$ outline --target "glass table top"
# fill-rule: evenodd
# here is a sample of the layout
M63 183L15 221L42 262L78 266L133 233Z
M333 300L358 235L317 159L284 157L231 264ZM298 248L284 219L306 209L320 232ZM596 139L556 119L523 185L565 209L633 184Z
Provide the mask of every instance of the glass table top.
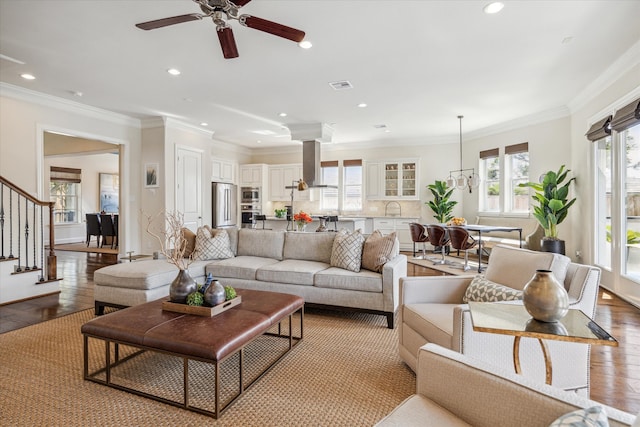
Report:
M536 338L542 338L565 341L614 346L618 346L617 340L580 310L570 309L566 315L557 322L551 323L538 321L532 318L523 305L519 304L508 304L493 302L469 302L473 327L475 331Z

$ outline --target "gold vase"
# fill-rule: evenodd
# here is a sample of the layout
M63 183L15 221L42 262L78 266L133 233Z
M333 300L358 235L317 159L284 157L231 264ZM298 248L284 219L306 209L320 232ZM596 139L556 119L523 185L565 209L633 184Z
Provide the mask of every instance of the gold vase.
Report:
M525 286L523 290L523 304L530 315L536 320L543 322L556 322L560 319L565 316L568 310L568 293L559 281L558 281L550 270L536 270L536 272L531 280Z

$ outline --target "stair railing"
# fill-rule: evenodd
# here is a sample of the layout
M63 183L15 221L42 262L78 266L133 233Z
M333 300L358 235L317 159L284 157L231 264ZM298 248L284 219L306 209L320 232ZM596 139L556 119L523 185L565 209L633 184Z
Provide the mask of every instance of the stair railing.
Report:
M29 271L40 270L39 282L57 280L57 261L55 253L54 218L54 202L46 201L41 201L0 175L0 260L17 260L16 273ZM48 210L49 224L49 252L46 259L46 279L44 275L44 254L45 250L44 231L44 210ZM24 248L21 244L20 232L24 232ZM40 266L37 259L38 251L40 256ZM36 219L39 211L39 225ZM14 239L14 232L18 237ZM30 251L33 256L30 260ZM8 255L4 254L7 249ZM8 233L8 238L4 235ZM14 254L14 244L16 252ZM30 213L32 213L30 222Z

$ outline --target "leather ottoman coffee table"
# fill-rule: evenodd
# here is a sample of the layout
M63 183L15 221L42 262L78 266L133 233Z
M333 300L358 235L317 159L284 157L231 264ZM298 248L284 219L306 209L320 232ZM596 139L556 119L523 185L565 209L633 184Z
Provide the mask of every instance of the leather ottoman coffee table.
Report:
M162 304L167 298L124 309L92 320L84 324L81 329L84 339L84 379L136 394L216 418L303 339L304 300L298 296L272 292L236 289L238 294L243 297L240 304L212 317L205 317L162 310ZM182 359L183 367L182 402L133 388L118 370L118 382L114 381L116 369L133 361L136 357L149 351L175 356ZM190 390L189 361L204 362L215 370L215 392L206 389L206 394L215 400L214 410L210 410L190 403ZM281 348L264 369L246 384L242 374L246 371L245 349L266 336L276 337ZM232 361L233 356L238 359L237 369L234 362L232 371L238 373L237 391L228 402L221 402L221 366L227 360ZM96 368L90 372L90 348L100 356ZM103 341L105 345L103 354L90 345L90 339ZM294 334L293 316L300 318L299 335ZM268 358L260 349L253 357ZM125 348L131 353L124 357L119 357ZM288 317L288 326L283 328L281 322ZM289 340L283 344L280 339Z

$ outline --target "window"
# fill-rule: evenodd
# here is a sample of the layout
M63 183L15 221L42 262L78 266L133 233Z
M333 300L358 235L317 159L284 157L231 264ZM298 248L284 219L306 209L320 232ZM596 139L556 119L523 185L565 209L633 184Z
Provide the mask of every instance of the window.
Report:
M522 143L505 147L505 207L503 211L513 213L524 213L529 211L529 189L520 187L519 184L529 182L529 162L528 143Z
M363 175L362 160L345 160L343 164L344 168L343 203L342 210L347 211L357 211L362 210L363 191L362 189Z
M597 141L597 145L595 157L596 173L596 209L595 218L597 225L596 248L595 253L596 263L604 268L611 269L612 265L611 258L611 244L612 240L611 227L611 188L613 175L612 166L611 136L608 136Z
M487 212L500 212L500 173L499 150L495 149L487 150L480 152L480 163L479 167L481 179L481 190L479 198L480 211Z
M52 166L50 169L50 199L54 204L54 224L74 224L80 221L79 209L81 177L81 169L64 168Z
M322 184L339 186L339 170L338 161L325 161L321 163L321 180ZM332 210L337 211L339 208L339 188L323 188L321 191L321 199L320 208L324 210Z

